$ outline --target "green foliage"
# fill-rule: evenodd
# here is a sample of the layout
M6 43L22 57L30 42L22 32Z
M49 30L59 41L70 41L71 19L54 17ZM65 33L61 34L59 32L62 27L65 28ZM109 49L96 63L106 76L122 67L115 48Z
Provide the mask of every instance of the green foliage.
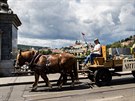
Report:
M115 43L107 45L107 48L121 48L122 47L120 42L115 42Z
M106 45L107 48L111 48L111 44L107 44L109 45Z
M112 48L120 48L121 47L121 43L117 42L116 42L112 44L111 47Z
M89 49L86 53L86 55L89 55L90 53Z
M23 45L19 44L17 45L18 49L25 50L27 50L33 48L36 50L42 49L43 48L47 48L47 47L35 46Z
M48 50L42 50L38 52L42 54L44 55L48 55L53 53L52 52L49 48Z
M131 36L127 38L120 40L122 41L115 42L111 44L107 45L107 48L128 48L132 47L132 46L135 42L135 35ZM130 43L130 44L122 46L122 44L120 43L130 41L131 40L134 41Z
M131 38L126 38L125 41L129 41L130 39Z

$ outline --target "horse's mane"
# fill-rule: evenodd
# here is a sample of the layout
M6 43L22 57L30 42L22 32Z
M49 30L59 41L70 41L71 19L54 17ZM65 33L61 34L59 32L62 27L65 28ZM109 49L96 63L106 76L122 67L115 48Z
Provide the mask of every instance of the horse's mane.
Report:
M21 52L31 51L28 49L24 49L26 50L21 50Z

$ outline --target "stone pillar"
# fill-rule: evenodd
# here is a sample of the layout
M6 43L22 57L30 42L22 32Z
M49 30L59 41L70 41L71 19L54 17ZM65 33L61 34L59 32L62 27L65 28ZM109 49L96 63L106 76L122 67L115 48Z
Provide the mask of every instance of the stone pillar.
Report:
M13 65L13 61L15 58L15 54L17 50L17 34L18 26L22 25L21 24L21 22L16 14L13 14L12 10L8 8L7 0L0 0L1 7L0 12L0 29L2 30L2 34L0 35L1 37L0 36L1 44L0 42L1 50L0 48L1 54L0 69L0 76L11 76L14 69Z
M0 62L1 60L1 38L2 30L0 28Z
M2 29L2 32L3 30L1 41L2 39L1 52L2 52L1 59L4 60L8 60L12 58L12 55L16 55L14 54L10 54L15 52L13 51L16 51L17 47L17 41L16 43L17 39L17 32L18 28L17 28L21 23L19 19L16 14L0 14L0 29Z

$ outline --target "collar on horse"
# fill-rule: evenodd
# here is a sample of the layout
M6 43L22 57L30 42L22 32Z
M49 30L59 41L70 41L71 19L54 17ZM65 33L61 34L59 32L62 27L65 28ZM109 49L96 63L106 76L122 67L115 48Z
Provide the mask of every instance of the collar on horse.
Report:
M34 66L41 67L43 66L39 65L36 64L38 60L38 59L43 55L38 53L38 51L33 57L30 63L29 64L30 69L31 69L32 71ZM51 71L49 69L49 63L50 63L48 59L49 56L46 56L45 54L46 59L47 57L47 62L44 64L46 64L46 68L47 72Z
M29 66L32 70L32 65L33 67L39 58L41 58L39 57L42 55L37 52L33 57L30 63L29 62Z

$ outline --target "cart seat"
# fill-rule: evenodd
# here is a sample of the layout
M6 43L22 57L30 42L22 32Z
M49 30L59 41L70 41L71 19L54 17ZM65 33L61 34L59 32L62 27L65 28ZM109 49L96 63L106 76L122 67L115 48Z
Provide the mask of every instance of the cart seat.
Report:
M107 54L106 50L106 46L104 45L102 45L101 48L101 57L95 57L94 60L94 65L103 65L106 60Z

